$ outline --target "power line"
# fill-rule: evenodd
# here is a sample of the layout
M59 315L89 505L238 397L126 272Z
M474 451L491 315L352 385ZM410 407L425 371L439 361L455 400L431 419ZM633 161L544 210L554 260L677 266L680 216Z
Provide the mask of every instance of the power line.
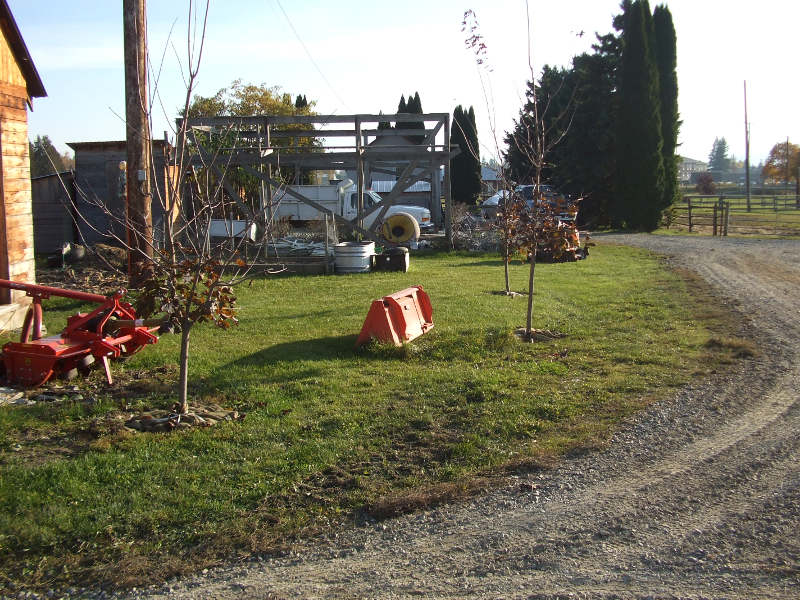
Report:
M352 112L350 108L344 100L338 93L314 59L309 50L297 31L288 15L281 4L280 0L275 0L277 5L283 14L289 26L311 62L326 84L340 102L348 111Z

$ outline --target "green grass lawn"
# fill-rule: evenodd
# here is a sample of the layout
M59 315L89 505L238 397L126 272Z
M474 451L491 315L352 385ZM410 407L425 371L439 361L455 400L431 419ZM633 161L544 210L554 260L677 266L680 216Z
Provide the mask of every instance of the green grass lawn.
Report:
M193 332L190 387L193 398L246 412L246 419L201 430L164 434L97 433L91 420L127 407L166 407L175 399L156 387L122 399L111 395L94 405L72 402L0 409L0 577L30 585L51 586L60 582L107 581L118 584L150 581L198 568L238 552L269 551L299 536L371 514L379 517L458 497L514 469L544 468L565 453L601 447L615 424L659 395L718 365L729 350L714 331L727 326L698 285L666 270L660 259L640 250L601 244L585 262L538 266L533 325L567 334L548 343L522 344L512 334L525 320L525 299L491 294L503 286L502 264L496 256L452 253L414 254L410 272L339 276L289 276L260 279L239 287L240 325L227 331L199 325ZM402 349L373 346L357 351L353 346L372 299L420 283L432 297L435 329ZM177 362L178 336L166 336L116 370L145 375ZM76 306L53 299L44 314L51 331L57 331ZM512 266L513 289L526 290L527 264ZM78 445L67 457L50 451L53 441L66 437Z

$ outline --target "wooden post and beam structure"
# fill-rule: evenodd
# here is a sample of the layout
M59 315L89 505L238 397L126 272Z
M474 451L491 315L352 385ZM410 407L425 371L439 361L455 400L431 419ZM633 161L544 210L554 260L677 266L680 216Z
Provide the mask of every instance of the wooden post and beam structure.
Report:
M191 164L203 169L212 154L228 168L239 167L266 183L268 207L273 206L272 189L282 186L273 176L274 168L293 167L296 173L301 169L335 170L342 169L355 172L358 207L358 214L352 222L337 216L336 222L372 239L376 239L381 217L387 209L398 202L406 188L418 181L429 181L431 188L431 213L441 217L441 199L443 195L445 206L443 224L450 245L452 246L452 206L449 162L461 150L450 146L450 116L447 112L446 113L404 114L308 115L286 116L269 115L234 117L203 117L188 119L187 130L202 128L206 133L233 134L239 141L234 148L211 151L202 147L198 138L189 133L188 140L197 148ZM364 192L368 182L364 172L367 165L370 173L400 173L393 189L377 206L364 207ZM313 207L316 203L283 185L283 192ZM381 211L368 230L363 227L363 219L377 210ZM299 141L304 138L325 141L313 146L299 148ZM378 123L386 121L395 121L395 129L377 130ZM403 126L408 123L421 121L426 125L424 130ZM350 137L352 145L337 145L329 142ZM444 181L439 186L438 177L444 167ZM422 132L425 136L422 142L413 142ZM178 119L177 123L179 132L184 120ZM381 144L373 144L381 138ZM232 198L238 203L242 199Z

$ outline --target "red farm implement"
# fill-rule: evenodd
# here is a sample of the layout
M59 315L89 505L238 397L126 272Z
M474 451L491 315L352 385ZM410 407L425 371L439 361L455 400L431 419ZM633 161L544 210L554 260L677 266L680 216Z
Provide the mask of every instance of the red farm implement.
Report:
M87 371L95 361L100 361L105 371L107 382L113 384L108 360L127 357L135 353L148 344L157 343L158 337L153 333L158 330L161 320L139 320L131 304L121 301L126 290L120 290L108 298L101 295L37 285L21 283L0 279L0 287L26 292L33 300L25 318L19 342L7 342L2 349L2 360L8 382L31 387L42 385L54 375L70 378L80 371ZM66 327L60 334L42 338L42 300L49 299L52 295L100 305L89 313L78 313L68 318Z
M371 305L359 336L356 342L356 347L363 345L373 338L385 343L390 343L399 346L416 338L433 329L433 311L429 296L423 289L421 285L416 285L383 297L379 300L374 300Z

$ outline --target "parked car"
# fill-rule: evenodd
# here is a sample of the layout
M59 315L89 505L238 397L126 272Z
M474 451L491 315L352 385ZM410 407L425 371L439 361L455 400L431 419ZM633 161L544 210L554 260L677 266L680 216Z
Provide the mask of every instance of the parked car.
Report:
M506 198L510 196L511 192L508 190L500 190L485 200L481 205L481 215L484 219L488 219L490 220L496 218L498 211L503 205Z

